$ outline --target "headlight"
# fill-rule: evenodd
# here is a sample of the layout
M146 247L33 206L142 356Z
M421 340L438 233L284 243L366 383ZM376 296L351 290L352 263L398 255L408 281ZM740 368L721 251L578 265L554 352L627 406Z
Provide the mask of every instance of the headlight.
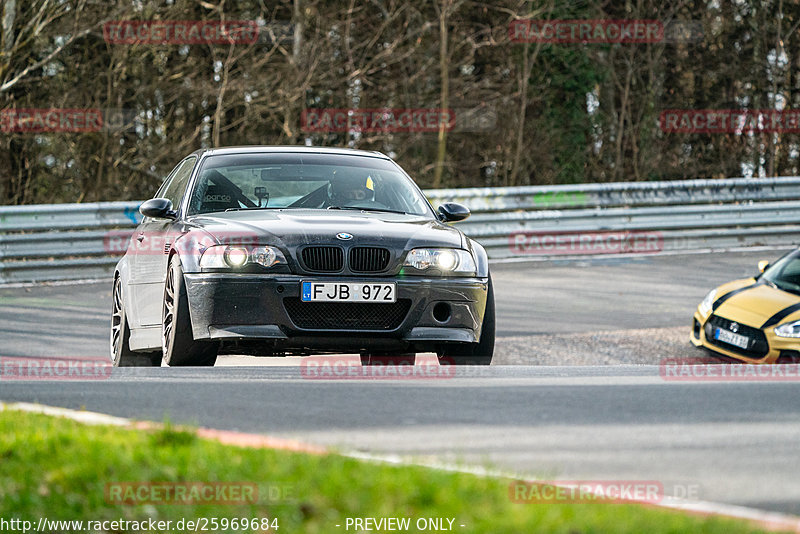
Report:
M241 267L247 262L249 254L247 249L243 247L229 246L225 250L223 256L225 263L232 267Z
M270 267L278 263L285 263L282 253L276 248L268 246L261 246L253 248L250 257L252 262L256 263L265 267Z
M800 338L800 321L796 321L784 324L778 326L774 328L774 332L777 336L781 337L794 338Z
M699 306L699 310L702 315L706 315L712 311L712 306L716 299L717 293L717 289L713 289L708 293Z
M270 267L280 264L286 264L285 258L278 248L267 246L221 245L216 245L208 248L202 253L200 264L201 269L217 269L240 268L248 264L256 264L265 267Z
M409 266L422 271L433 268L450 273L472 273L476 271L475 263L472 256L468 251L459 249L412 249L408 254L404 265Z

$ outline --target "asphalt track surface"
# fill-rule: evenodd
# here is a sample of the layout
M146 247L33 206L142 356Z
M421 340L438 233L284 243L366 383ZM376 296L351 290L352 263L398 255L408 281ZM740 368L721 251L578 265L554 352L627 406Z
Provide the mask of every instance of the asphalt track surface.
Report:
M422 460L464 461L541 478L657 481L670 494L800 515L800 389L797 380L679 382L662 378L657 362L665 355L697 356L686 340L692 310L710 288L728 280L752 275L759 259L775 259L781 252L768 251L544 263L493 264L498 314L498 350L493 367L460 369L455 376L409 380L308 380L299 358L273 359L222 357L215 369L180 368L117 369L110 379L90 381L0 381L0 401L35 402L146 420L161 420L294 438L351 451L399 454ZM110 284L0 288L1 356L78 358L106 354ZM632 362L637 365L574 365ZM661 338L670 349L658 351Z

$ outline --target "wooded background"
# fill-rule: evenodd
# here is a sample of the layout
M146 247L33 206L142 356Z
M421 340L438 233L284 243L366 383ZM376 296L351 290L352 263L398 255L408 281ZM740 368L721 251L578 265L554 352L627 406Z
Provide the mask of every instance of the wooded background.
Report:
M496 1L292 0L282 2L196 0L109 2L101 0L3 0L0 42L0 110L55 108L99 109L126 122L123 127L85 133L0 131L0 205L147 198L181 157L201 147L249 144L307 144L379 150L395 158L422 187L494 186L797 174L800 145L797 133L689 134L666 133L659 128L658 115L665 109L800 109L800 4L787 0ZM580 44L511 42L508 24L517 19L642 19L695 25L703 35L657 43ZM248 44L115 44L103 38L104 23L119 20L255 20L262 26L292 25L287 37ZM301 130L301 113L308 108L386 108L450 108L473 119L447 132L308 133Z

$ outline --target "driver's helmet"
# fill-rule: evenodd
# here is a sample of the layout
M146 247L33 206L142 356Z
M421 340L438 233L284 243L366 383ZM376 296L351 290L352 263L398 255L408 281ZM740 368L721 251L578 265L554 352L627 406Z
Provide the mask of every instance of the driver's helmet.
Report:
M330 179L328 190L329 201L334 205L346 204L355 202L374 201L375 197L374 183L371 177L364 171L345 169L339 168L334 171Z

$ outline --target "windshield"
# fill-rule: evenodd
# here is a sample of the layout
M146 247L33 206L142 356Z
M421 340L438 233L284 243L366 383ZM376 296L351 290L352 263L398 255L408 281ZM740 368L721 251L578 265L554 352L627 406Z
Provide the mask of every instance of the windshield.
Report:
M761 279L785 291L800 294L800 250L789 254L780 259L763 273Z
M237 210L270 209L349 209L433 216L429 204L416 186L391 162L385 159L360 156L316 154L240 154L211 156L205 159L192 194L188 211L188 215Z

